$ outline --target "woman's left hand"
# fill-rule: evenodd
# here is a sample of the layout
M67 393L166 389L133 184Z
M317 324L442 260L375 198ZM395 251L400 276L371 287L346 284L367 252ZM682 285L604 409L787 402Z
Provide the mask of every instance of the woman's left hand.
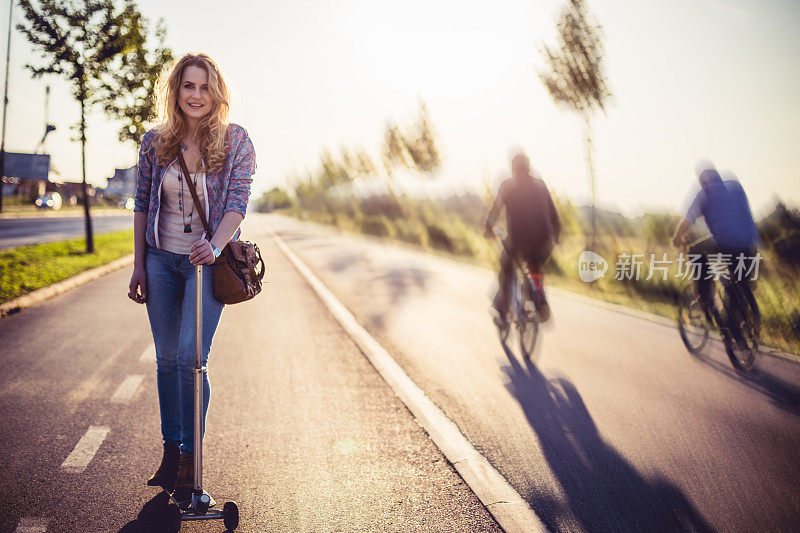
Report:
M211 243L205 239L201 239L192 243L189 259L193 265L212 264L215 260L215 259Z

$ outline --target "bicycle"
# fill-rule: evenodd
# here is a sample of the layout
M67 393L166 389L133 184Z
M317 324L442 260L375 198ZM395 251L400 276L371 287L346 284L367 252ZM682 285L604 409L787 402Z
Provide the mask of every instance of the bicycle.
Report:
M758 341L756 319L743 285L748 282L719 278L714 285L712 302L704 302L701 295L697 295L693 283L689 284L681 294L678 304L678 329L683 342L689 352L694 355L699 354L705 346L715 323L721 333L727 356L736 370L747 373L753 366L758 349Z
M501 317L500 323L495 322L501 344L506 348L512 325L516 327L518 333L520 348L524 357L530 361L533 354L541 320L537 305L541 305L544 299L543 295L542 276L538 274L534 274L526 262L520 260L518 256L509 250L505 236L499 228L493 227L493 232L505 251L512 259L514 266L514 274L511 286L511 300L507 317Z

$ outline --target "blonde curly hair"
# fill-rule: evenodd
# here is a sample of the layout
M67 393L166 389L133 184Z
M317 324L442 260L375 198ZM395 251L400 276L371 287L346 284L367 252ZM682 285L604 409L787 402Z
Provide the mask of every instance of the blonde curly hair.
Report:
M181 142L188 130L178 102L178 96L183 72L187 66L195 66L205 69L208 74L208 88L212 101L211 111L200 120L196 134L198 146L202 157L200 164L203 171L213 173L221 168L227 156L226 136L229 107L229 92L220 70L214 61L204 53L186 54L175 63L166 75L161 76L157 85L157 104L159 124L156 128L158 134L154 144L156 159L163 167L169 165L176 157Z

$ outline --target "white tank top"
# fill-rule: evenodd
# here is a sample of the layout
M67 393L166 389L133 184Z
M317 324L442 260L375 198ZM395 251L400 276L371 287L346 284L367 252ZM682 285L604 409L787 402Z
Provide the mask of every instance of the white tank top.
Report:
M190 254L192 243L200 239L204 231L200 217L196 209L190 192L179 168L174 164L165 173L162 184L159 220L159 242L161 248L176 254ZM205 211L204 189L203 185L205 173L199 172L190 175L194 183L200 204ZM192 232L184 233L185 224L190 226Z

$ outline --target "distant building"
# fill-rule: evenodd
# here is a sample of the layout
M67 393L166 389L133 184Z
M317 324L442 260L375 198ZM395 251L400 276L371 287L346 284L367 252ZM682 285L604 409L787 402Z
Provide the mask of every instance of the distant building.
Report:
M105 196L111 196L123 198L135 196L136 184L137 164L127 169L115 169L115 175L107 180L108 184L104 192Z
M26 196L32 199L45 193L48 182L50 163L50 156L46 154L37 154L6 152L5 157L3 183L3 196Z
M82 204L83 196L83 186L82 182L65 182L61 183L52 183L52 187L48 184L48 191L52 190L58 192L61 196L65 205L73 205ZM94 204L92 199L96 197L96 189L87 183L87 193L90 198L90 205Z

